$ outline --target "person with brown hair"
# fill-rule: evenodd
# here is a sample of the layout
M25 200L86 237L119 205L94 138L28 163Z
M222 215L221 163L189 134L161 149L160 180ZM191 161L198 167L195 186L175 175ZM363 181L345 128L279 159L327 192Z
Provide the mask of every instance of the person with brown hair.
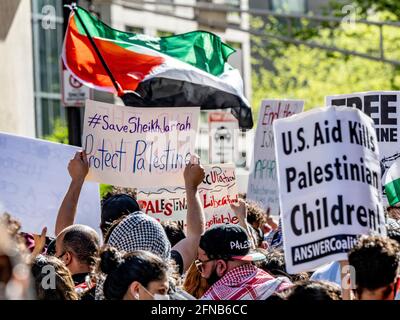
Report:
M308 280L304 281L301 281L297 283L292 287L286 291L282 295L285 300L303 302L327 301L332 300L342 300L341 294L341 290L339 286L333 283L325 281Z
M174 221L163 221L161 222L160 222L171 244L171 247L175 246L177 243L186 238L186 236L183 229L178 222Z
M400 219L400 203L394 204L396 205L386 207L387 217L394 220L399 221Z
M262 248L257 248L256 251L264 255L266 258L262 260L255 262L255 265L259 268L269 273L274 276L278 277L281 276L286 277L293 282L304 281L309 279L309 276L307 272L303 272L296 274L288 274L286 270L286 266L284 252L281 250L275 249L271 249L267 250Z
M185 279L183 285L183 289L188 293L197 299L200 299L209 288L210 286L207 281L207 280L202 277L195 263L193 263L189 268L186 274Z
M31 267L31 271L34 281L38 301L39 300L79 300L79 295L76 293L73 280L71 274L62 261L52 256L38 255L34 260Z

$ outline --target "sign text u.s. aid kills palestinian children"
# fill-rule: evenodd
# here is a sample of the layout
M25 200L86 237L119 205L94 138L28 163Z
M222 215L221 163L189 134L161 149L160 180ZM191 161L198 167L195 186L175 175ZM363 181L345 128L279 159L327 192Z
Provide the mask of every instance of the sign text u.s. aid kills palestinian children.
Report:
M278 120L274 126L276 154L278 162L278 179L282 217L285 252L288 272L298 272L312 269L324 263L334 260L345 259L347 251L352 247L358 235L371 233L385 234L380 188L381 184L378 146L375 132L371 119L356 110L336 107L318 109L287 119Z

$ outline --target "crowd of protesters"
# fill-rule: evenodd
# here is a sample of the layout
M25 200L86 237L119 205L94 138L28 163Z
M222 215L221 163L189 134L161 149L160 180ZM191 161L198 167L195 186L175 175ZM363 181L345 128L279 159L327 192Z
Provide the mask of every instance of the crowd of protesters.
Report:
M189 300L193 299L214 300L291 300L306 301L354 299L363 300L390 300L399 299L400 225L400 208L390 206L386 211L387 237L375 236L362 236L348 254L348 264L354 268L355 276L346 280L341 273L341 264L335 261L310 272L290 274L286 272L281 223L255 204L247 201L244 197L230 207L238 218L239 224L219 224L205 231L205 219L197 188L204 178L204 170L198 162L189 163L184 170L184 175L187 203L186 228L176 222L161 223L142 212L134 196L127 193L109 193L102 201L99 219L100 235L90 227L74 223L81 189L89 169L85 154L78 151L68 166L71 182L57 216L55 228L56 239L47 237L45 227L41 235L33 235L21 232L21 225L6 213L1 216L0 227L0 299L79 300L167 300Z

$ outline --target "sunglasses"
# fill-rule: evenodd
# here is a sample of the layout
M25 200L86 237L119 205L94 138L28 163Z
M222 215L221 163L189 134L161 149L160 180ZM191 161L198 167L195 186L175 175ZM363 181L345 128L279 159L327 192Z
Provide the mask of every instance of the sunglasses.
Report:
M194 262L196 267L199 272L202 272L203 270L203 268L204 264L205 264L211 261L215 260L216 259L211 259L203 261L199 259L196 259Z

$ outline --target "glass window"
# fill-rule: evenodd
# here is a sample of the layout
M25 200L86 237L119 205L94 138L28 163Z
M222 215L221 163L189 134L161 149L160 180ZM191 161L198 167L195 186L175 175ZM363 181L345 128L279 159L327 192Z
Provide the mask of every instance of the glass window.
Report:
M307 8L306 7L306 0L272 0L271 4L272 8L272 10L277 12L294 13L305 13Z
M42 98L40 102L42 111L42 136L50 135L53 131L56 119L65 119L65 108L61 107L59 99L54 99Z
M173 32L161 30L157 30L156 33L157 37L164 37L173 36L174 34Z
M36 136L41 137L52 133L55 121L58 117L65 121L65 113L60 104L61 97L60 90L60 57L63 39L63 24L62 1L56 0L31 0L32 11L33 49L34 73L35 107L36 121Z
M128 32L134 33L137 34L144 34L144 29L143 27L131 26L127 26L129 25L125 26L125 30Z

